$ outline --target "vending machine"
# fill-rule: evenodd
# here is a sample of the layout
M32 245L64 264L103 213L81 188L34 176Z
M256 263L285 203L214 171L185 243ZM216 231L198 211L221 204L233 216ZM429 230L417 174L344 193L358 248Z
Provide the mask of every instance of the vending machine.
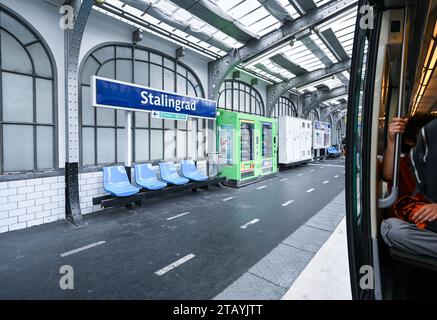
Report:
M277 125L276 120L259 116L240 113L219 109L217 119L217 145L219 156L219 162L221 166L221 176L225 176L227 180L226 184L237 187L252 183L265 178L276 175L277 171Z

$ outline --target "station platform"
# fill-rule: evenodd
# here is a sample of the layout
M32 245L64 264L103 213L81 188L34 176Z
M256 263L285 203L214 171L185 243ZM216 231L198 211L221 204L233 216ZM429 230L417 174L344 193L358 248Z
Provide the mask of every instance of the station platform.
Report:
M277 177L238 189L214 187L194 193L187 192L152 200L143 206L129 210L122 208L112 208L84 216L87 227L76 229L64 221L60 221L0 235L0 282L3 288L0 292L0 299L232 299L281 299L338 225L344 214L339 210L326 211L328 205L338 206L344 189L344 168L341 163L328 160L280 172ZM280 283L271 289L263 287L261 296L247 296L242 291L230 294L230 289L242 279L246 287L250 289L251 282ZM60 269L64 266L71 266L74 271L74 290L62 290L59 285L61 276ZM292 275L266 274L266 270L295 270Z

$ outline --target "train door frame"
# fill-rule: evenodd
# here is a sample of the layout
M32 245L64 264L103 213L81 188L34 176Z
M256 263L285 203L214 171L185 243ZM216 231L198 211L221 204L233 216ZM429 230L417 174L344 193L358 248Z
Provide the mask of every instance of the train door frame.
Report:
M374 28L361 29L360 23L367 13L360 10L363 6L373 4L368 0L360 0L358 4L358 11L354 41L349 90L347 132L346 136L349 155L346 159L346 214L349 263L352 294L353 299L374 299L380 298L381 294L379 274L378 251L371 236L371 209L370 200L372 192L370 174L370 166L361 164L369 164L371 160L371 146L367 143L362 143L370 140L372 132L372 126L361 126L361 134L358 117L361 116L361 123L371 123L373 103L372 99L374 87L372 83L378 56L379 29L381 24L381 14L377 6L373 5L374 23ZM364 81L362 78L363 74L364 48L367 40L369 50L366 58ZM365 112L359 113L360 98L362 101L362 108ZM369 272L373 273L370 278L366 278ZM360 95L361 90L367 94Z

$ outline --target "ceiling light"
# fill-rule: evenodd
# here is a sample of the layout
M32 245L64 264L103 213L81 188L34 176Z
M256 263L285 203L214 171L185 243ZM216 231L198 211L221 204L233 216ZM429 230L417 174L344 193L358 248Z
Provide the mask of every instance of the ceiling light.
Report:
M413 116L416 112L429 84L431 78L437 62L437 21L436 19L431 40L430 41L425 59L419 84L415 95L412 104L411 113Z

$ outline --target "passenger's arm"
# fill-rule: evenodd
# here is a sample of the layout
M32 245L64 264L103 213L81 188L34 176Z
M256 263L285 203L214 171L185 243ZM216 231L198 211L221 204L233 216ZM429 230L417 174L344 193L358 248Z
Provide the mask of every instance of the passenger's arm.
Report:
M389 181L393 180L393 171L395 147L396 138L396 134L400 133L404 133L406 124L408 119L395 118L389 123L387 146L384 154L383 165L383 176L384 180Z

